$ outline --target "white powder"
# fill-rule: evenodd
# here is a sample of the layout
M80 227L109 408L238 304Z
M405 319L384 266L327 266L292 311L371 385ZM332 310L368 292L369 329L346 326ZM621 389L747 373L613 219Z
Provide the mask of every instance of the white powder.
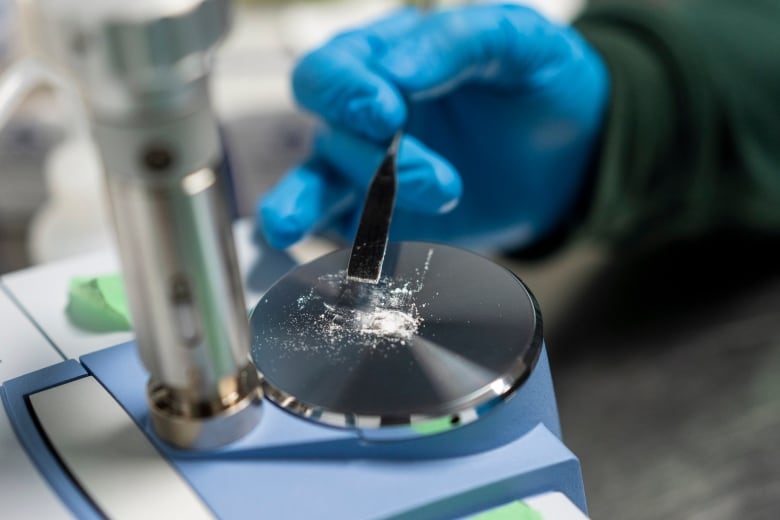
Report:
M335 275L326 275L319 278L318 290L312 289L299 305L300 310L304 312L313 307L318 310L318 314L312 322L325 342L332 344L359 342L375 348L380 340L394 344L410 339L417 333L423 321L414 298L421 288L417 283L412 288L412 282L386 278L381 279L377 285L346 282L346 271L341 271ZM335 303L323 302L321 294L323 290L319 284L325 284L325 292L332 294L337 293L341 295Z
M346 271L320 276L315 286L294 301L287 320L270 340L276 342L277 346L289 352L327 349L334 359L343 355L343 349L352 345L374 350L379 346L406 347L418 332L424 320L419 311L415 296L422 290L433 252L431 248L421 269L416 269L413 281L383 276L376 285L365 283L348 282Z

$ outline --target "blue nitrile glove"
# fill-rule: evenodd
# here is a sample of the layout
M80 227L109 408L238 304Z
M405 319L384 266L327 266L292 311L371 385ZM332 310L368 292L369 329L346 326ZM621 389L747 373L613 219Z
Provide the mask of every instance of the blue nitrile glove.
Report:
M290 172L258 205L259 220L270 243L280 248L292 244L310 231L335 227L351 239L363 201L363 193L393 134L401 127L406 131L399 150L399 186L391 238L454 242L471 247L518 247L532 242L554 229L572 211L601 128L608 99L609 81L605 66L594 50L570 27L556 25L529 8L513 5L483 5L425 14L408 8L365 28L343 34L303 58L294 71L293 86L298 103L321 117L327 124L316 140L312 160Z

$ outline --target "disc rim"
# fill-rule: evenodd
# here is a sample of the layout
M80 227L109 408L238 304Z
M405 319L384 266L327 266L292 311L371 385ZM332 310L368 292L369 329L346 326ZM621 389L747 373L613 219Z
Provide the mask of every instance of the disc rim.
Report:
M486 257L470 251L445 245L425 242L406 242L390 242L396 245L411 244L438 249L447 249L481 258L507 272L526 296L533 312L533 330L530 341L523 354L505 371L488 383L442 408L440 413L423 415L413 414L374 415L336 410L324 405L313 403L299 398L270 381L264 374L254 355L256 338L254 330L255 316L267 296L297 270L318 262L325 262L329 256L345 254L345 249L333 251L294 268L270 287L254 307L249 318L252 334L252 357L261 376L263 390L266 397L284 411L318 424L341 429L358 430L364 437L374 440L392 440L424 436L450 430L472 423L513 396L531 375L541 355L543 344L543 320L539 304L532 292L516 273Z

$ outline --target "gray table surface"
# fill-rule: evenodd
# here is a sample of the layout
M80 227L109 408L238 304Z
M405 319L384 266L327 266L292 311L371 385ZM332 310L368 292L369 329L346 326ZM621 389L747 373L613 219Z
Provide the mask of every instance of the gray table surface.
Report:
M579 247L543 264L512 264L535 291L546 317L546 333L566 444L581 458L590 512L596 519L774 519L780 517L780 246L779 241L721 237L675 245L640 255L606 255L588 247Z

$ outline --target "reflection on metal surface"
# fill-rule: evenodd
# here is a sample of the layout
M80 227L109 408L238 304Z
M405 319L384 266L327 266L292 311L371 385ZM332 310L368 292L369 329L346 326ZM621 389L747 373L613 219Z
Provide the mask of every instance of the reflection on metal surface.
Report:
M182 186L185 192L190 195L195 195L211 187L216 181L216 175L213 169L208 168L204 168L185 176L182 180Z
M542 325L538 308L530 292L511 272L479 256L450 247L418 243L390 243L381 280L376 286L349 281L343 269L350 251L341 250L295 269L269 290L256 307L251 318L253 338L253 357L264 378L265 394L278 405L311 420L336 426L360 429L365 437L373 439L398 438L431 434L467 424L513 394L530 373L541 351Z
M218 395L209 401L204 400L198 392L185 389L176 389L150 380L147 387L147 394L151 420L157 434L166 441L178 447L198 449L212 449L229 443L251 431L260 419L262 410L262 394L255 365L249 364L240 370L236 376L228 376L217 382Z

